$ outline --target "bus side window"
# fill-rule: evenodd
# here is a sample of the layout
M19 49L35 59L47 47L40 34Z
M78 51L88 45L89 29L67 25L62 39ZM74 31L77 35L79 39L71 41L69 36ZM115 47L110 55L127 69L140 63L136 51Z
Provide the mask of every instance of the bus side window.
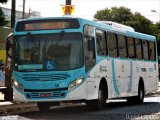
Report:
M149 56L148 51L148 45L147 41L143 40L145 41L142 41L143 49L143 56L144 60L148 60L149 57L148 54Z
M97 50L97 54L101 56L106 56L106 32L101 30L96 30L96 40Z
M136 46L135 44L136 48L136 58L140 60L143 58L142 55L142 43L140 39L135 39L135 42Z
M115 33L107 32L107 43L108 51L108 55L111 57L118 57L117 46L116 34Z
M127 37L127 42L128 46L127 44L128 50L128 57L131 58L136 58L135 51L134 39L130 37Z
M123 35L118 35L118 46L119 56L122 58L126 58L127 56L126 42L125 36Z
M89 43L93 43L93 47L95 47L94 44L94 38L90 37L85 37L85 42L86 50L85 48L86 53L85 51L86 55L86 58L85 56L86 62L85 61L86 67L86 71L88 71L95 65L96 61L95 58L96 60L95 49L96 48L90 49L89 47Z
M155 43L150 41L149 42L149 59L154 61L155 59L156 61L156 55L155 52L156 54L155 49Z

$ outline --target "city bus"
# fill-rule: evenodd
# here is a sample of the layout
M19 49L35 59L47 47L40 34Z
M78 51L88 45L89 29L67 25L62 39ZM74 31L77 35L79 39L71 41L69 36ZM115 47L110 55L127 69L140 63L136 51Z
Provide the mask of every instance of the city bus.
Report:
M13 50L11 57L13 60L13 92L15 101L26 102L37 102L40 110L49 110L50 106L60 102L77 101L81 101L86 102L87 105L97 109L102 109L105 105L107 100L118 98L125 99L130 103L143 103L144 96L149 93L156 91L158 88L158 62L156 42L156 38L153 36L137 32L131 27L112 22L108 22L102 21L103 22L92 21L80 18L68 17L50 17L48 18L40 18L20 20L16 22L13 34L13 47L11 49L10 45L11 40L9 36L7 39L7 54L10 49Z

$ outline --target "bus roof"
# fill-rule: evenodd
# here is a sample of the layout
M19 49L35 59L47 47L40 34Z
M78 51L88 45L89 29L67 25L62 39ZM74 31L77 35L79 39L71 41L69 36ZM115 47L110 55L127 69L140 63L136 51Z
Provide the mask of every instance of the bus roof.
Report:
M61 17L49 17L33 18L29 18L17 21L16 23L17 25L17 22L24 21L29 21L40 20L44 20L59 19L78 19L80 23L81 26L87 25L91 25L98 28L99 29L101 29L113 32L122 34L128 36L140 39L144 39L150 41L155 41L156 39L156 37L154 36L142 33L133 31L133 30L117 28L107 24L98 22L85 19L76 17L70 17L65 16Z

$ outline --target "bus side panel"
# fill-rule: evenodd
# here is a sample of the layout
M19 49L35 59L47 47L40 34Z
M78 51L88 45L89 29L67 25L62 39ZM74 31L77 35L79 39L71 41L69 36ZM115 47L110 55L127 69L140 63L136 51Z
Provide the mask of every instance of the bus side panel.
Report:
M157 89L158 79L158 64L155 62L147 62L145 63L147 67L146 85L145 90L146 94L157 90L158 88Z
M115 69L115 78L117 82L119 96L121 97L125 97L129 95L131 91L132 79L132 72L131 74L132 70L131 71L132 67L132 62L129 60L118 59L116 60L115 61L115 68L111 68L114 69Z
M86 98L86 94L85 90L86 86L86 82L85 82L79 86L68 93L68 96L69 100L78 100L85 99Z
M135 96L138 95L138 88L140 77L144 78L142 77L144 76L142 70L142 69L144 66L143 61L140 61L136 60L138 61L133 61L133 66L132 64L133 68L132 67L133 74L133 78L132 91L133 95L131 96ZM145 80L144 83L145 85Z
M102 79L102 78L106 80L108 89L108 98L111 98L112 96L112 80L111 82L112 78L111 80L112 75L111 66L111 59L105 59L103 60L99 61L95 67L93 68L89 74L89 77L87 79L87 84L86 88L87 94L87 98L88 100L93 99L97 99L98 97L98 91L100 82Z
M87 90L86 94L87 92L87 100L97 99L98 97L98 86L95 84L99 84L95 82L99 80L96 78L88 78L87 81L86 92Z

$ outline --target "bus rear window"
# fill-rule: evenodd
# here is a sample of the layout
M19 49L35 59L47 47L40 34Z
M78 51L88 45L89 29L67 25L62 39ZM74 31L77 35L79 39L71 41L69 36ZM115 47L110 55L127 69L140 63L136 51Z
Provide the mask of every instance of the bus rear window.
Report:
M43 30L47 30L62 29L73 29L78 28L80 27L79 23L77 19L53 19L51 20L39 20L25 21L21 21L17 23L16 30L17 32L26 31L30 31Z

